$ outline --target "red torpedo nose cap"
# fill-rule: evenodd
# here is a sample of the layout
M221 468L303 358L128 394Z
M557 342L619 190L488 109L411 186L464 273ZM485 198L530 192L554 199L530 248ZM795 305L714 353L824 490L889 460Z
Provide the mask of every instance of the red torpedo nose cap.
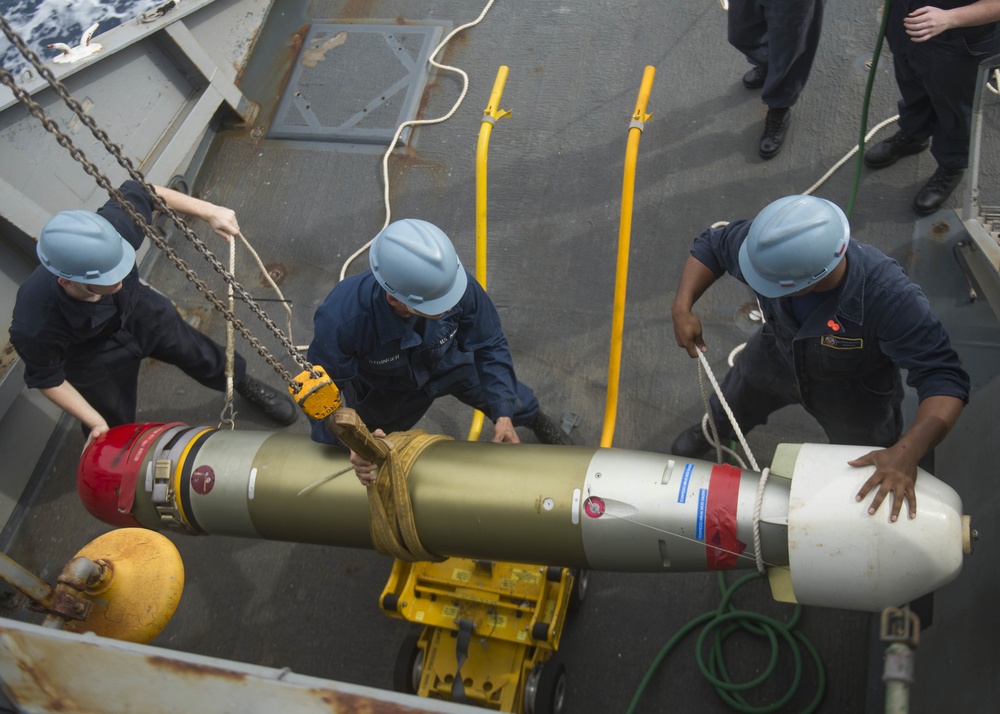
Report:
M146 452L157 436L167 428L178 424L131 424L114 427L93 442L84 450L79 463L77 475L77 489L82 502L89 512L100 520L111 525L123 527L143 527L132 514L136 483Z

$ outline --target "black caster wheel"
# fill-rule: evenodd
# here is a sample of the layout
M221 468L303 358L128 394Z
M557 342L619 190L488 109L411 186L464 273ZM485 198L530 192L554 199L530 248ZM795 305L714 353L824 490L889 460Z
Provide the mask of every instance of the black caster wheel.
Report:
M528 674L524 692L525 714L562 714L566 693L566 675L565 666L560 662L551 661L538 664Z
M411 633L404 640L398 654L394 671L394 688L397 692L409 694L417 694L422 676L424 652L418 645L421 633Z

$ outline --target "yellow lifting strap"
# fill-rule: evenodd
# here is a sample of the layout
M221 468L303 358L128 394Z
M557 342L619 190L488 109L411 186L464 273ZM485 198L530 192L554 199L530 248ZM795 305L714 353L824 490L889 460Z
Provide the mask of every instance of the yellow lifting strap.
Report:
M349 447L364 458L380 464L375 483L367 488L370 513L370 532L375 550L405 562L440 562L447 559L427 551L419 540L407 483L408 475L413 465L428 446L452 438L442 435L429 434L422 429L394 432L384 440L374 438L354 410L340 407L326 422L328 428Z

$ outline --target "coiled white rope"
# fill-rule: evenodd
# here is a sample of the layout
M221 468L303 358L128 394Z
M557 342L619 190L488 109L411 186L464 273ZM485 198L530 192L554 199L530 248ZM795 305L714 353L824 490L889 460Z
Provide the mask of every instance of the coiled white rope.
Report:
M439 63L434 59L455 35L480 23L494 4L495 0L488 0L480 14L475 20L459 27L450 32L431 54L429 58L429 63L439 69L458 73L462 78L463 86L459 97L448 113L438 118L406 121L400 124L382 159L382 172L386 213L383 229L389 225L391 216L389 189L388 160L397 143L402 132L407 126L420 126L441 123L451 118L463 102L468 90L469 82L468 74L459 68ZM339 279L344 280L349 265L369 248L374 238L372 238L350 256L346 260L341 269Z

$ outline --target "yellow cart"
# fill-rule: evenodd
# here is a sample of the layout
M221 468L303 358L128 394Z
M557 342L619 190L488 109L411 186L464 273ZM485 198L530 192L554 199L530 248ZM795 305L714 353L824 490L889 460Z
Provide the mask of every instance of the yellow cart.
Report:
M554 658L569 610L585 596L587 573L563 568L454 558L438 563L396 561L379 604L388 615L425 626L422 632L408 637L400 651L395 670L395 686L398 691L473 705L493 710L523 714L557 714L562 711L566 682L565 667Z

